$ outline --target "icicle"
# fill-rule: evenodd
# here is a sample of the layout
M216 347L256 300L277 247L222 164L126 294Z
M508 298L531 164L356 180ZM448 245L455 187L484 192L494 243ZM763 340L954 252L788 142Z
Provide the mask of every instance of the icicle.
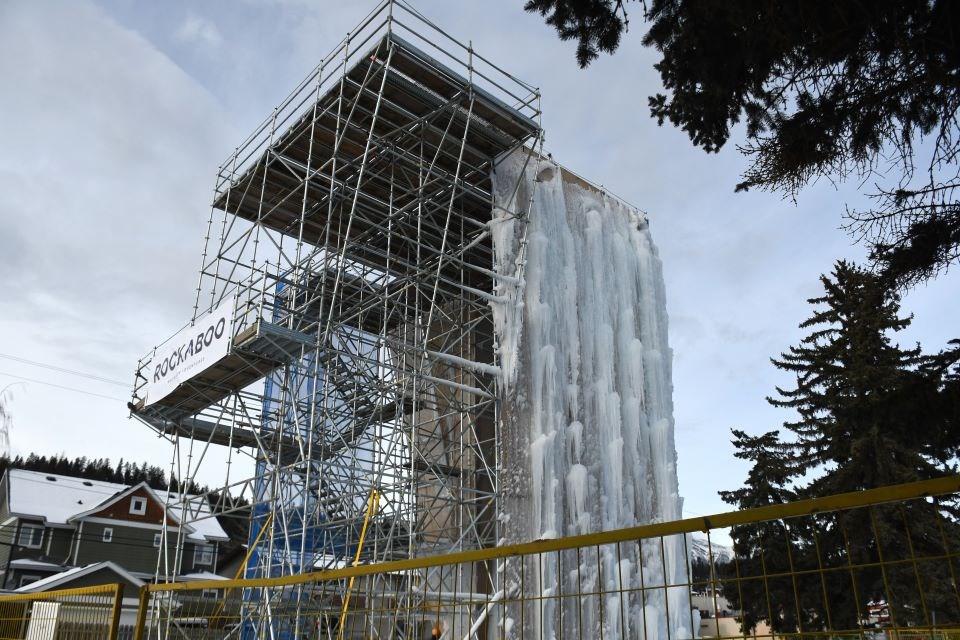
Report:
M550 161L528 162L523 149L501 160L493 177L494 221L489 227L494 247L494 298L491 303L501 364L505 421L504 474L510 485L504 497L501 521L508 542L620 528L680 518L673 434L671 364L661 266L643 214L613 198L564 180L561 168ZM683 582L685 574L682 536L652 545L623 545L619 556L607 547L598 555L584 553L578 570L566 574L559 585L557 557L543 557L524 582L525 596L588 590L590 581L608 593L602 607L599 599L552 601L524 616L524 628L513 627L513 637L576 637L578 628L558 628L579 621L609 639L691 637L689 604L683 589L651 590L645 600L618 597L620 588L639 587L641 573L646 585ZM561 615L560 607L579 607L578 615ZM576 566L575 555L560 562ZM620 604L629 608L621 617Z

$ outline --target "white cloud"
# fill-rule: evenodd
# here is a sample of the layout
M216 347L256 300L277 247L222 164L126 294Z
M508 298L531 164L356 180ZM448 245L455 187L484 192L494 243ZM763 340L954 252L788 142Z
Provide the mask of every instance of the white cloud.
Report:
M189 14L179 26L174 35L177 40L188 43L196 43L215 48L221 45L223 41L223 37L215 25L210 21L194 14Z
M5 312L0 315L0 352L129 381L138 357L188 319L216 165L228 154L235 136L225 133L220 105L198 84L138 34L120 26L92 4L83 1L35 3L25 0L4 4L0 21L0 75L10 89L0 101L0 134L5 152L0 155L0 280ZM126 420L125 391L3 360L0 371L120 398L113 402L28 381L11 404L14 417L12 446L19 451L66 451L72 455L146 457L145 443L154 441L147 430ZM14 379L3 376L0 386Z

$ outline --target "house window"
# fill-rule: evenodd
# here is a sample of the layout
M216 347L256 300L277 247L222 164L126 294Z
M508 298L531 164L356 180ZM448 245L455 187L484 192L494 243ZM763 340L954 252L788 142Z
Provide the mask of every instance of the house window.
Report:
M23 523L20 529L17 542L18 546L30 548L40 548L42 544L43 534L44 529L42 525L34 524L29 524Z
M130 513L137 515L144 515L146 512L147 500L143 497L132 497L130 504Z
M108 543L112 541L113 535L113 528L104 528L102 535L102 542Z
M197 544L194 549L194 565L213 565L214 549L213 545Z
M153 547L158 549L161 545L161 533L156 533L154 534L153 543Z
M215 599L219 598L219 590L215 589L203 589L201 594L202 598Z

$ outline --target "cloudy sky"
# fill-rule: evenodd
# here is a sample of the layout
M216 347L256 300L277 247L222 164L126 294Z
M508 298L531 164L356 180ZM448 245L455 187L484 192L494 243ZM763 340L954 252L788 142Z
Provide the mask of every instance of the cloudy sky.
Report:
M258 1L8 0L0 3L0 331L0 389L9 393L13 453L62 453L168 464L170 450L128 415L125 405L137 359L189 320L216 169L220 163L375 3L289 0ZM731 426L757 433L778 427L787 416L764 403L776 384L790 384L768 361L803 336L797 326L810 313L805 299L819 293L818 277L838 258L862 259L864 253L840 228L845 202L856 207L858 184L817 183L791 201L774 194L732 192L745 163L733 146L711 156L693 148L681 131L659 127L647 116L646 97L660 89L652 54L640 46L639 16L619 52L582 71L575 66L573 44L560 42L538 16L522 12L523 0L467 1L421 0L415 4L427 16L521 79L541 88L547 149L563 164L601 184L647 212L664 263L674 356L675 410L680 482L688 516L727 510L715 490L738 487L747 472L728 442ZM916 318L901 340L935 350L957 335L958 273L909 293L903 307Z

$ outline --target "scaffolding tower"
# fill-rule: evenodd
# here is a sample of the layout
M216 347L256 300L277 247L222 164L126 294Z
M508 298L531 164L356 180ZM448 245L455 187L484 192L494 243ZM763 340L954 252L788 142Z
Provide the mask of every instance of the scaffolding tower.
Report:
M370 13L228 158L218 171L191 324L227 303L233 318L228 355L157 400L148 400L144 390L158 350L140 360L131 407L133 414L175 444L174 471L183 482L194 480L219 448L227 460L223 482L210 497L215 515L238 509L237 497L252 504L247 578L295 574L354 561L373 562L495 544L499 459L498 370L492 318L491 173L496 158L523 145L534 146L540 138L539 92L452 38L402 0L387 0ZM249 465L235 465L238 456L249 456Z

